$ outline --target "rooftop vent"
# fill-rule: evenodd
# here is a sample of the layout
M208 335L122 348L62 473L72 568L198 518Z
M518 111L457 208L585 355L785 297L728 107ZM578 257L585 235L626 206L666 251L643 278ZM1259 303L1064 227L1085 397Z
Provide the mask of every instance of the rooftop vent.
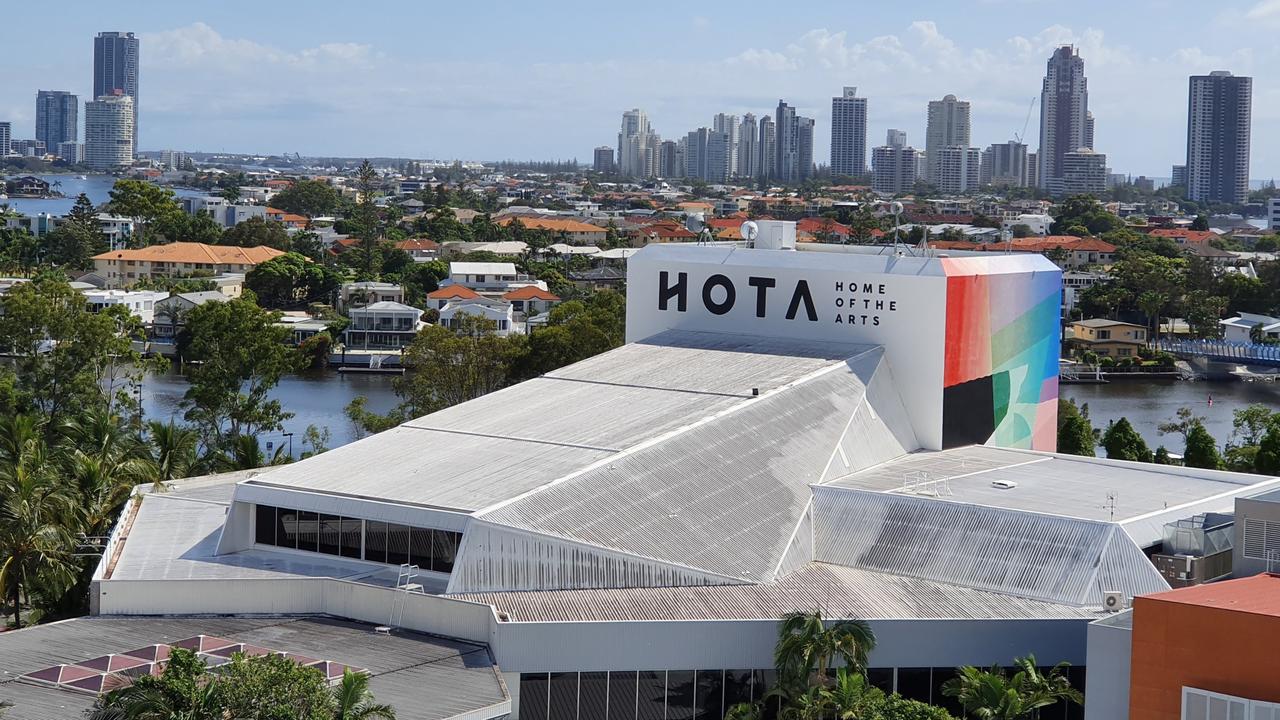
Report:
M1011 490L1017 488L1017 482L1006 480L993 480L990 485L994 488L1004 490Z

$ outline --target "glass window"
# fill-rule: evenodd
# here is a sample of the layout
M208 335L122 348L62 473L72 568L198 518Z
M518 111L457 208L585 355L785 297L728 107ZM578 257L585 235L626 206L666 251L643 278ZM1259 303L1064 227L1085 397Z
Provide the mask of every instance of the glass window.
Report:
M764 702L762 714L762 720L774 720L779 714L780 700L776 697L766 699L767 694L772 690L777 681L777 674L775 670L756 670L753 674L752 693L754 702Z
M297 548L300 525L299 511L281 508L278 512L278 522L277 545L286 548Z
M519 713L521 720L546 720L548 705L548 673L522 673L520 677L519 700Z
M434 571L448 573L452 572L453 567L461 537L461 533L439 530L435 530L433 534L433 557L431 567Z
M665 720L665 710L666 673L662 671L640 671L638 675L637 698L637 720Z
M608 673L602 672L584 672L579 674L578 709L578 717L582 720L601 720L606 717L607 711L608 679Z
M355 518L342 518L340 525L340 553L343 557L361 559L362 520Z
M405 525L388 524L387 537L387 563L397 565L407 563L409 555L409 527Z
M752 702L751 689L752 672L748 670L726 670L724 680L724 705L726 712L730 708L741 703L748 703Z
M962 705L954 698L942 694L942 685L947 681L955 677L957 673L956 669L952 667L937 667L932 670L932 678L931 682L932 692L932 704L945 708L952 714L958 717L963 717L964 713ZM1044 715L1041 720L1048 720L1053 716Z
M550 681L549 720L577 720L577 684L578 678L577 673L550 673Z
M637 672L609 672L608 708L606 720L635 720L636 716Z
M274 545L276 541L276 507L264 505L257 505L255 509L255 542L261 544Z
M898 668L897 675L897 693L908 699L929 703L931 690L931 668Z
M387 560L386 547L388 523L370 520L365 523L364 559L369 561L385 563Z
M695 720L723 720L725 713L723 702L725 688L723 671L710 671L700 670L696 672L695 694Z
M340 519L337 515L322 514L318 515L318 549L321 554L338 555L340 546Z
M314 552L318 551L318 513L306 511L298 511L298 549Z
M695 675L693 671L668 671L667 676L667 683L666 716L667 720L691 720L694 716L695 684Z
M410 537L409 562L418 566L420 570L431 570L431 560L433 529L410 528Z
M893 668L872 668L867 670L867 675L869 683L873 686L887 693L893 692Z

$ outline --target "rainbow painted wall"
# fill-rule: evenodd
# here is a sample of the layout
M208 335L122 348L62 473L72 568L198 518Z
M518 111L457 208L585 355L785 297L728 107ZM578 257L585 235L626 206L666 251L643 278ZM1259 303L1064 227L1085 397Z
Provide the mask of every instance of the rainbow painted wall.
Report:
M946 281L946 308L943 407L943 447L953 447L976 443L1048 451L1055 451L1058 393L1058 361L1060 354L1061 272L1046 269L1047 262L1040 256L1012 258L959 257L941 259Z

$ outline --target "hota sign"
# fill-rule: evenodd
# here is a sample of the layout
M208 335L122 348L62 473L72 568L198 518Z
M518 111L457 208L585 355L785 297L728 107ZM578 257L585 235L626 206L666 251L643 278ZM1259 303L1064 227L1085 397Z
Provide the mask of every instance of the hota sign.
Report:
M857 324L879 326L883 316L898 312L898 301L891 296L888 283L834 280L834 306L826 314L834 324ZM772 292L780 285L777 277L753 274L746 277L748 303L753 296L755 318L767 320L772 305L785 302L784 319L790 321L799 318L810 323L821 320L808 280L796 279L788 292L785 287L777 293ZM739 291L732 278L722 273L712 273L702 282L699 295L703 309L714 315L726 315L733 310L738 301ZM688 312L689 273L660 270L658 274L657 309L664 312L673 308L677 312ZM779 304L776 311L782 311Z
M1061 274L1046 259L1034 255L951 258L898 256L885 247L787 251L716 246L663 244L647 246L629 260L627 291L627 338L632 343L669 329L740 334L882 347L919 442L931 448L1006 438L1009 445L1030 447L1033 433L1041 433L1038 450L1051 444L1048 421L1051 399L1056 403L1057 321Z

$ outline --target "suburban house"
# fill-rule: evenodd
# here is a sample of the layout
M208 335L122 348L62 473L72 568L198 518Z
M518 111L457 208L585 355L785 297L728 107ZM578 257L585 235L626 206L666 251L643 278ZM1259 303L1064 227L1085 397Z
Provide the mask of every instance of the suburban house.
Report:
M511 333L516 327L512 304L480 296L472 298L450 301L440 309L439 325L455 330L461 325L462 315L475 316L493 321L495 325L495 334L505 336Z
M350 349L402 349L410 344L423 325L421 320L422 310L398 302L380 301L363 307L353 308L348 313L350 323L343 335L343 343Z
M1256 342L1255 337L1262 340L1280 340L1280 318L1257 314L1240 312L1237 316L1219 321L1223 329L1223 335L1224 339L1231 342L1248 343Z
M437 310L442 310L449 302L461 301L479 298L479 294L464 285L457 284L441 287L427 294L427 306Z
M415 261L423 262L435 259L439 256L440 247L439 244L432 240L424 238L411 238L395 242L395 247L406 252L413 257Z
M144 324L152 324L154 317L155 305L159 301L169 297L169 293L160 291L129 291L117 289L103 290L97 289L83 291L89 308L93 312L100 312L110 307L117 306L123 306Z
M546 231L566 239L570 244L591 244L605 241L607 229L577 220L565 218L518 215L510 215L494 221L498 226L507 227L518 220L525 229L530 230Z
M153 307L153 317L149 338L156 350L162 354L171 354L175 349L177 337L185 323L186 315L194 308L208 302L225 302L229 297L218 291L203 291L199 292L175 294L156 301Z
M370 281L360 281L343 284L340 289L339 298L339 309L344 311L351 308L361 307L378 302L404 303L404 288L398 284Z
M1065 257L1057 262L1063 270L1077 270L1090 265L1109 264L1113 262L1116 250L1115 246L1096 238L1059 235L1058 236L1015 238L1007 242L993 242L982 245L975 249L992 252L1031 252L1045 254L1055 251L1066 252Z
M1094 352L1100 356L1117 358L1136 357L1139 349L1147 344L1148 329L1142 325L1100 318L1072 322L1073 341L1080 349Z
M584 289L600 290L609 289L619 289L626 281L626 270L608 265L602 265L582 271L570 271L568 278L577 287Z
M515 313L522 316L531 316L549 311L551 307L560 302L561 298L548 291L536 286L526 286L506 293L502 296L502 300L510 304Z
M806 233L812 235L818 242L835 243L847 242L851 232L851 227L835 221L829 218L815 217L808 217L798 221L796 225L797 233Z
M279 209L267 207L265 216L267 220L278 222L284 225L286 228L299 230L305 228L310 221L306 216L290 213Z
M190 242L175 242L135 249L113 250L94 256L95 273L106 280L109 287L130 287L140 280L161 277L189 277L202 275L211 276L226 273L246 273L261 263L284 254L279 250L265 246L251 247L224 246Z
M440 283L443 288L461 283L481 295L496 298L512 290L528 286L536 286L546 290L546 284L529 275L519 274L514 264L509 262L450 262L450 276Z

